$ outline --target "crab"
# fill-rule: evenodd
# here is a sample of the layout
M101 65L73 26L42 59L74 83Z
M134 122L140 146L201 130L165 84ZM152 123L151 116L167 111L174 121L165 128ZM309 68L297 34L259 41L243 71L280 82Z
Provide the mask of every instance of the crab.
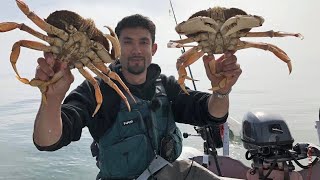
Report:
M82 75L94 86L96 102L97 104L92 116L96 114L100 108L103 100L101 91L97 80L91 75L90 71L98 76L118 93L125 102L129 111L131 110L129 103L126 97L120 89L112 80L118 81L131 98L135 101L128 87L126 86L118 75L110 70L106 64L111 63L120 56L120 44L117 36L110 27L106 26L109 30L111 34L104 34L99 30L96 27L93 20L83 18L74 12L64 10L56 11L50 14L46 20L40 19L35 13L30 11L29 7L21 0L16 0L17 5L23 13L39 27L47 33L48 35L43 34L22 23L10 22L4 22L0 23L0 32L7 32L18 28L48 43L49 45L40 42L25 40L21 40L13 44L10 61L18 79L22 82L39 88L42 94L42 101L46 103L46 93L48 85L52 84L59 80L63 75L62 71L57 72L49 81L43 81L36 79L29 80L20 76L17 69L16 65L20 52L21 47L47 52L53 53L54 58L62 62L67 63L70 69L77 68ZM112 45L112 50L110 47L110 42ZM88 67L89 71L83 67Z
M215 7L199 11L192 15L189 19L178 24L175 29L178 34L187 36L187 39L174 40L170 40L167 46L170 48L193 47L181 55L176 63L179 77L178 82L183 91L188 94L184 84L185 79L194 80L188 76L185 68L196 61L205 54L211 55L216 54L221 54L229 51L234 53L238 50L248 48L256 48L266 50L271 52L288 65L289 73L290 74L292 70L291 60L285 52L273 44L258 42L249 42L240 40L241 37L282 37L291 36L303 38L303 36L299 33L275 32L273 30L264 32L250 32L251 29L257 27L262 26L264 19L260 16L254 15L250 15L241 9L235 8ZM213 87L209 90L216 91L226 86L228 78L224 77L217 85ZM211 73L218 77L222 75L216 72L215 61L210 61L209 65ZM197 45L187 44L197 42Z

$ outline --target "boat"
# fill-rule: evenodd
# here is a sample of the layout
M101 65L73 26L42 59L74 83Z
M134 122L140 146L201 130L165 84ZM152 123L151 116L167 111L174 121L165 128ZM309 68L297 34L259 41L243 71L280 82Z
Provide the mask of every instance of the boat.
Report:
M255 112L249 112L245 114L241 124L240 136L243 146L247 150L245 156L248 161L251 161L251 167L249 167L242 162L229 156L228 152L230 139L234 133L230 127L230 123L225 123L218 133L216 127L211 126L199 127L194 127L197 133L204 141L204 152L192 147L184 147L181 155L178 159L190 159L202 165L214 173L218 175L223 179L243 179L256 180L260 179L273 180L320 180L320 162L318 161L320 156L320 147L311 143L298 143L294 145L294 140L291 135L290 131L285 121L280 115L258 111ZM315 122L320 142L320 109L319 111L319 120ZM218 155L216 148L223 148L223 155ZM216 138L218 134L223 134L220 140ZM189 134L184 133L184 137L187 138ZM301 168L299 171L297 167ZM302 164L307 162L307 164Z

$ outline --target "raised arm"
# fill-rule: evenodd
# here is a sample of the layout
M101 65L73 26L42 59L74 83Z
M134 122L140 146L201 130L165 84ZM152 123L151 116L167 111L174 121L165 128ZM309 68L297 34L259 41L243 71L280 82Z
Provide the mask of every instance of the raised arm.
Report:
M237 62L237 57L230 52L226 52L222 57L217 60L215 60L214 56L203 56L203 60L208 78L210 80L213 87L217 87L220 82L226 77L226 83L224 87L220 89L213 92L209 99L208 104L208 110L210 114L214 117L219 118L224 117L228 113L229 109L229 96L228 96L232 89L232 87L237 81L242 71L239 64ZM213 75L210 71L210 61L215 61L216 74L219 74L220 76Z
M60 71L63 73L63 77L53 84L49 85L46 90L46 101L41 103L40 107L35 120L34 129L33 135L34 143L39 146L49 146L58 142L61 137L62 131L61 108L61 104L66 94L69 89L72 82L73 82L74 78L66 64L58 63L58 61L55 61L52 55L53 54L45 53L44 58L38 58L38 65L36 72L35 79L46 81L52 77L54 73Z

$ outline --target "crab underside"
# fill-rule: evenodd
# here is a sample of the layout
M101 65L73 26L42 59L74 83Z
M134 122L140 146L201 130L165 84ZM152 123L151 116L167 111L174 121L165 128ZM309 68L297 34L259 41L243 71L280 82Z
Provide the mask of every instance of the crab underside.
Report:
M10 61L18 79L22 82L29 85L39 87L42 94L42 100L46 103L46 98L45 94L47 90L48 85L52 84L59 80L63 75L62 71L57 71L49 81L43 81L36 79L29 80L20 76L17 70L16 64L19 56L21 47L52 53L56 59L64 63L67 63L70 68L77 68L82 75L93 85L97 104L92 116L94 116L98 111L102 103L103 98L97 81L87 69L88 69L99 77L117 92L125 102L130 112L130 105L125 95L112 80L118 81L131 98L135 101L128 88L117 74L109 69L107 64L111 63L120 56L120 44L118 38L111 28L107 27L111 34L104 34L99 30L96 27L93 20L83 18L74 12L64 10L52 12L45 21L37 16L34 12L30 11L28 6L21 0L16 0L17 5L24 14L40 28L48 34L46 35L37 31L22 23L10 22L4 22L0 23L0 32L7 32L18 28L48 43L49 45L40 42L27 40L21 40L13 44Z
M235 51L248 48L256 48L269 51L276 55L281 60L287 64L290 74L292 70L291 60L285 52L273 44L258 42L252 42L240 40L241 37L284 37L291 36L303 38L300 33L274 32L274 30L262 32L251 32L251 29L257 27L262 26L264 20L261 16L251 15L240 9L232 8L215 7L200 11L192 15L189 19L178 24L175 29L179 34L187 36L187 39L175 40L171 40L168 44L169 49L170 48L192 47L178 58L176 65L178 70L179 77L178 81L182 89L187 93L184 83L185 79L193 80L187 74L185 68L196 61L205 54L211 55L216 54L221 54L227 51L235 52ZM228 78L224 78L218 85L211 88L214 91L218 90L224 87L227 82ZM215 61L210 61L210 70L213 75L220 76L217 72L216 74ZM198 45L187 44L196 42Z

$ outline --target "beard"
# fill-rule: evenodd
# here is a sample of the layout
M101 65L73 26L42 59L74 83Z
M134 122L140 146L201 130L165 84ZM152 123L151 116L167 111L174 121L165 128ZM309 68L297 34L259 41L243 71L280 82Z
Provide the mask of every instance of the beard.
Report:
M128 72L132 73L130 74L138 75L145 71L146 66L146 62L144 57L129 57L128 60L127 68Z

